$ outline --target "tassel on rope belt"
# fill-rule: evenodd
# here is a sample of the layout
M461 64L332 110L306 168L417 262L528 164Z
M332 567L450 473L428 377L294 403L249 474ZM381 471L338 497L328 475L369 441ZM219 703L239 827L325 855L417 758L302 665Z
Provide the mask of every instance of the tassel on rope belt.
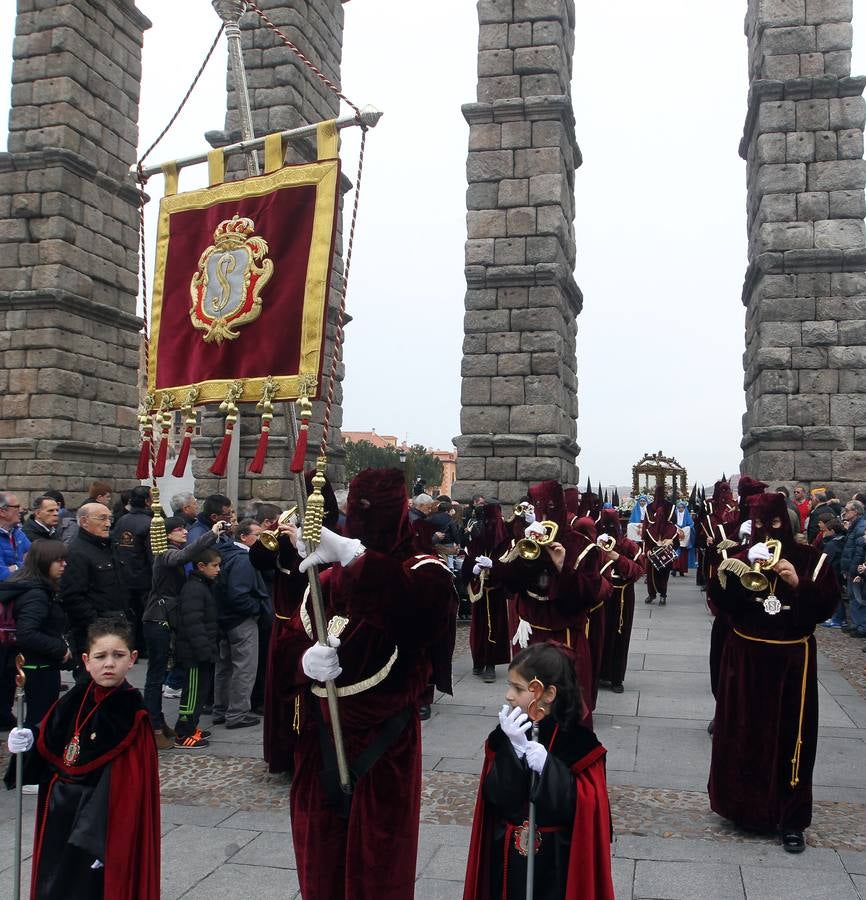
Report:
M624 613L625 591L628 585L624 585L619 588L620 594L620 611L618 627L618 634L622 634L624 623Z
M799 784L799 772L802 743L802 733L807 685L807 677L809 661L809 646L808 642L811 635L789 640L778 640L754 637L743 633L734 628L734 633L745 640L772 645L793 645L802 644L804 648L804 655L797 737L791 762L792 766L791 778L789 784L793 788Z

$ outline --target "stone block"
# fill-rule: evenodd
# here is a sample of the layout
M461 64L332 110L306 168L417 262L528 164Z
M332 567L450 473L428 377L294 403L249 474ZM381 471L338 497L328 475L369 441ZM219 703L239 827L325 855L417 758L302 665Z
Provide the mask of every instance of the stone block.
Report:
M38 371L38 379L31 388L26 389L32 392L50 393L61 394L72 397L79 396L82 390L84 381L83 377L80 373L54 368L43 368ZM15 387L10 380L10 385L14 391ZM12 372L10 376L16 374Z
M507 122L502 124L501 141L501 145L503 149L522 149L532 146L533 140L533 134L532 123L528 122Z
M853 344L858 345L866 344L866 320L851 320L838 323L839 335L839 342L843 345Z
M825 99L811 99L807 100L796 101L796 132L825 131L830 128L829 100Z
M806 24L814 24L818 25L830 22L850 22L853 16L853 0L806 0Z
M829 450L803 450L794 452L794 477L799 481L829 481L833 478L832 469L832 458L836 452Z
M798 391L798 373L779 369L768 369L761 372L758 378L758 390L760 394L792 394Z
M534 207L516 207L508 210L506 216L506 233L509 237L514 236L521 236L534 235L536 232L536 211Z
M811 320L815 318L815 299L808 297L798 297L796 298L770 298L761 301L758 310L759 321L766 322L778 321L783 322L793 322Z
M843 272L841 273L831 273L831 292L834 296L851 297L858 295L866 295L866 273L860 272Z
M49 393L37 393L30 398L29 409L30 417L37 418L79 419L79 402L76 398L72 397ZM6 412L6 407L4 401L4 415L13 415Z
M841 481L845 480L854 481L861 485L866 479L866 454L862 451L837 451L832 454L832 461L833 469L831 477L833 481Z
M498 200L496 205L502 208L527 206L530 202L530 194L529 190L530 184L530 179L507 179L500 182L498 188Z
M470 239L478 239L502 237L506 236L506 214L504 210L471 210L467 212L467 234Z
M488 209L503 205L498 202L500 187L505 182L477 182L468 185L466 193L466 197L467 209Z
M561 174L543 174L539 175L530 175L529 180L529 205L537 206L549 204L559 204L569 209L570 203L570 188L567 178Z
M757 248L758 252L795 250L796 249L807 249L813 247L813 225L809 222L769 222L760 226Z
M544 405L525 405L512 407L510 411L509 426L508 430L512 433L521 434L536 434L544 432L554 432L559 428L560 410L556 405L548 404Z
M839 388L839 370L825 369L823 370L803 370L798 373L791 373L799 375L799 390L807 394L834 394Z
M511 178L513 174L513 152L509 150L497 150L495 151L470 151L467 163L467 177L469 182L498 181L502 179Z
M514 150L514 176L518 178L527 178L531 176L555 175L563 171L564 166L562 153L558 147L535 147Z
M514 481L516 478L517 461L515 457L489 457L486 461L486 477L498 481Z
M759 165L770 164L784 164L787 160L786 155L787 145L786 134L778 132L759 134L756 143L756 161Z
M805 6L806 0L763 0L753 13L762 27L767 28L771 27L776 28L783 26L801 25L805 23Z
M561 353L563 346L563 339L561 335L555 332L522 332L520 336L520 349L524 351L533 352L550 352Z
M531 375L525 379L525 403L530 404L543 404L555 403L562 406L564 398L562 380L556 375Z
M839 376L839 385L838 390L843 393L847 392L852 393L866 393L866 369L843 369L838 370Z
M461 403L465 405L472 405L487 404L491 402L491 379L487 377L465 377L462 379L461 396Z
M484 457L471 458L467 458L460 456L458 463L459 475L461 479L480 480L486 478L486 461Z
M510 314L508 310L479 310L477 311L467 311L464 316L464 330L467 334L475 332L500 332L509 329L509 322ZM498 352L492 347L487 347L492 352Z
M763 44L764 52L771 55L775 55L808 53L817 50L816 28L813 26L800 25L789 27L775 27L767 29L763 35Z
M820 347L793 347L791 350L791 366L795 369L819 369L828 367L828 350Z
M814 223L814 240L816 248L826 248L849 249L862 248L866 242L866 230L862 219L834 219L826 221L818 221Z
M515 49L521 47L532 46L532 22L516 22L513 24L509 25L508 34L508 46Z
M797 203L797 209L796 218L804 222L812 221L820 219L827 219L829 216L829 196L827 192L807 192L796 195ZM786 195L769 195L772 196L788 196Z
M786 162L793 163L812 162L815 158L815 136L814 132L799 131L790 133L786 137Z
M548 480L560 480L562 472L562 463L557 457L517 457L517 478L531 482L538 482Z
M828 367L841 369L858 368L866 368L866 345L857 345L855 346L841 346L828 348ZM823 368L826 366L815 366L815 368ZM840 375L840 383L842 379Z
M862 160L836 160L838 161L817 162L808 164L807 184L810 191L825 191L862 190L866 184L866 163Z
M497 150L501 149L501 125L484 123L486 124L474 124L470 126L469 147L470 151L480 151Z
M526 238L495 238L494 255L494 264L506 266L509 265L523 265L527 262L526 247Z
M802 428L804 449L845 449L853 446L853 428L832 426L808 426Z
M826 425L830 423L829 394L808 394L803 393L796 395L788 396L788 424L793 425L811 426L816 425Z
M492 24L494 23L480 25L478 47L479 51L503 48L508 46L508 24L504 22Z
M763 426L782 425L787 425L787 396L782 394L770 394L758 397L754 404L754 408L750 411L753 421L758 422Z
M836 132L855 131L859 133L862 141L862 131L866 122L866 100L861 96L829 99L829 128Z
M470 239L465 242L465 260L467 265L493 265L495 257L495 239L491 238L485 238L483 239Z
M472 289L465 292L464 305L466 309L470 310L497 309L497 293L495 289Z
M483 77L478 78L476 95L478 103L491 103L497 100L507 100L513 98L520 97L520 76L516 75Z
M516 72L514 50L498 48L491 50L480 50L477 55L478 61L478 77L510 75Z
M555 353L534 353L532 356L532 373L536 375L553 374L560 375L562 370L563 361L560 355Z
M760 298L770 298L793 297L798 296L797 284L795 275L765 275L760 281L759 286L756 292Z
M816 318L823 319L834 319L840 322L851 320L860 320L866 318L866 297L827 297L816 300Z
M837 141L837 136L835 132L829 131L820 131L815 133L815 152L814 159L817 161L832 161L836 159L838 154Z
M858 159L862 157L864 152L864 137L862 127L839 131L837 138L837 151L839 159Z
M509 407L478 406L462 406L460 420L462 434L496 434L509 430Z
M836 22L832 23L817 25L817 45L815 49L822 52L851 50L853 43L853 25L849 22Z
M800 75L804 77L822 75L824 74L824 57L823 53L799 54Z
M851 75L852 53L849 49L845 51L824 52L824 64L825 74L830 75L835 75L839 77L847 77Z
M771 482L791 481L794 477L794 454L786 451L759 451L748 456L744 461L744 468L750 472L756 473L754 477Z
M866 202L864 202L864 193L861 189L851 191L829 191L829 219L863 219L866 214Z
M508 353L515 353L519 351L520 335L513 332L501 332L499 333L490 333L488 340L488 348L491 353L503 354Z
M830 396L830 424L844 426L862 425L866 420L866 394L847 394L841 393Z
M797 323L774 322L770 323L765 322L760 325L758 330L761 347L798 347L801 343L801 326Z
M786 54L782 55L764 56L761 73L764 78L776 80L785 80L798 77L801 72L801 54Z
M517 376L528 375L531 371L531 354L527 352L521 352L517 353L503 353L498 356L498 375Z
M526 260L528 264L551 263L565 265L565 259L562 245L557 237L553 236L542 235L526 237Z
M496 434L492 438L492 452L497 456L511 457L531 455L536 452L537 441L535 436L524 434L507 434Z
M755 189L758 195L769 193L799 193L805 191L807 186L807 164L785 164L783 165L764 165L759 167L756 179ZM814 163L808 165L835 165L835 163ZM814 187L809 189L821 190L831 189L818 186Z
M528 288L524 287L510 287L497 289L497 301L499 308L506 309L518 309L528 307Z
M491 401L492 405L509 406L517 406L525 403L524 380L521 376L507 376L490 378L490 389Z

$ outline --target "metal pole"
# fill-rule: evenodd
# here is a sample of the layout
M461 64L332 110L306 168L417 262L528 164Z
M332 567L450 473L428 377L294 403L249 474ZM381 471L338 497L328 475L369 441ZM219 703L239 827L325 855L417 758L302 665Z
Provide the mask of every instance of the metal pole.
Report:
M530 794L528 826L527 867L526 900L532 900L534 892L535 847L536 837L536 807L532 797L538 781L538 774L532 770L530 782ZM534 721L531 731L531 740L538 742L539 728L538 723Z
M23 753L18 752L16 756L15 768L16 772L16 810L14 852L14 876L13 900L20 900L21 894L22 840L23 810ZM23 727L24 716L23 711L24 689L26 678L23 668L24 664L24 656L19 653L16 657L16 688L15 695L17 728Z

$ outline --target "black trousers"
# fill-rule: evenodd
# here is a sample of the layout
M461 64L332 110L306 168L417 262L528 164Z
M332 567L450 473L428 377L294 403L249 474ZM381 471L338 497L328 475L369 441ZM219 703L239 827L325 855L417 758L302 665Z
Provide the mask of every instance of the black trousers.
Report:
M657 594L666 599L669 578L671 570L669 566L658 572L654 567L650 566L647 573L647 581L648 595L651 599L655 599Z
M207 694L212 691L213 663L203 663L184 670L185 678L175 730L179 737L190 737L197 729L202 707L205 703Z
M59 669L50 666L36 667L32 668L24 665L26 679L24 688L26 707L24 726L31 729L39 724L53 703L59 698L61 678Z

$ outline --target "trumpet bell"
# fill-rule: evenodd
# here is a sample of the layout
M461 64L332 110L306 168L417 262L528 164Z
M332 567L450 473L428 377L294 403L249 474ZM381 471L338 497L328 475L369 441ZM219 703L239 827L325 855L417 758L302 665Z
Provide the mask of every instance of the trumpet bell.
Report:
M542 547L553 542L557 534L558 526L555 522L545 520L539 523L545 529L545 535L540 535L536 538L523 538L517 542L516 547L519 556L524 560L531 561L538 559Z
M279 530L263 530L258 537L259 542L269 551L273 552L279 549ZM295 516L297 511L297 506L292 506L281 514L277 521L278 525L282 525L289 524Z
M769 580L763 572L773 568L779 561L781 557L781 542L776 539L768 539L765 543L771 554L770 559L756 561L749 572L745 572L740 578L741 585L746 589L753 592L763 592L769 588Z
M765 590L769 587L769 579L759 571L752 570L742 575L740 581L744 588L752 592L761 592Z

